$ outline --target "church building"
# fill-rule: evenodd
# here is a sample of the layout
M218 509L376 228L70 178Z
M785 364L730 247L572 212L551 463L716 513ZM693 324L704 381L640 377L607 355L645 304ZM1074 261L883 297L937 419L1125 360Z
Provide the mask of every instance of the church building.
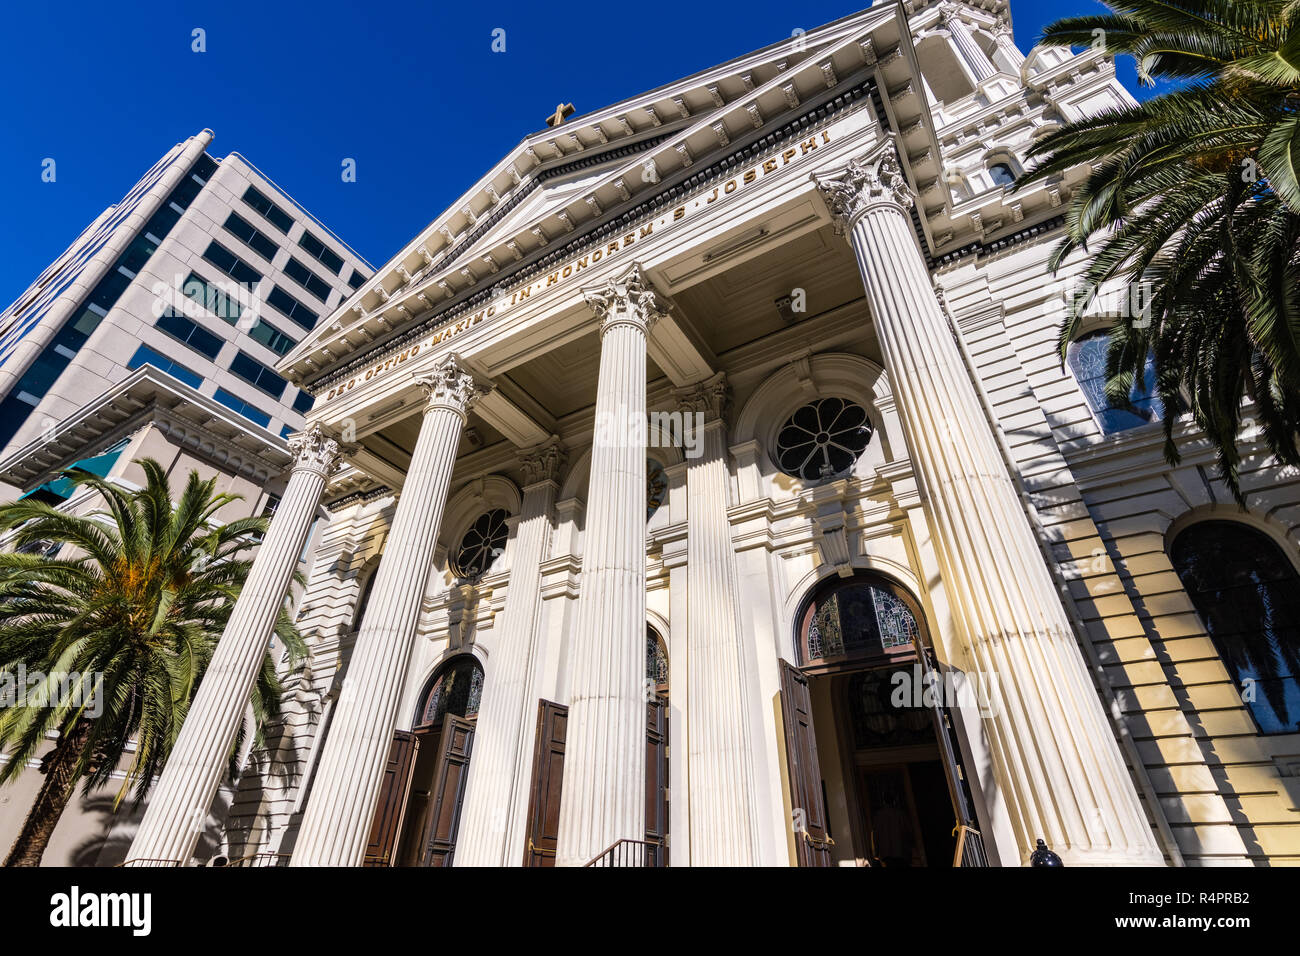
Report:
M294 684L282 725L246 768L224 818L223 856L238 866L1022 866L1042 843L1069 865L1274 865L1300 862L1300 625L1300 477L1243 435L1243 510L1216 476L1213 452L1189 419L1175 423L1182 462L1162 456L1164 410L1140 382L1129 407L1110 408L1104 390L1107 327L1133 303L1105 288L1063 363L1056 338L1085 259L1047 269L1071 195L1086 169L1012 192L1032 142L1065 122L1132 102L1103 50L1018 49L1005 0L886 2L603 109L568 117L563 106L357 288L275 367L314 397L274 519L128 854L136 864L190 865L270 633L318 514L326 515L294 614L313 656Z

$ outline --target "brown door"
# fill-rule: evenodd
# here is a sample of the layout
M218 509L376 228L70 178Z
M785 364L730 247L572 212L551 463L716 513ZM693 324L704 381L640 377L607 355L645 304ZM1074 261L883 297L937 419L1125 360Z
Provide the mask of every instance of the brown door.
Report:
M443 719L439 755L430 796L423 865L429 867L451 867L454 855L456 838L463 801L473 741L474 721L448 713Z
M558 828L567 723L567 706L543 700L539 704L532 774L532 783L528 819L528 842L525 848L524 865L530 867L554 867L558 838Z
M647 849L646 866L666 866L668 850L668 804L669 798L668 753L668 702L660 696L648 704L646 754L646 842L653 846Z
M781 696L784 725L786 754L788 766L798 864L807 867L831 867L830 841L827 829L827 818L818 759L807 676L784 660L780 660Z
M441 739L442 725L421 727L414 731L418 748L395 863L399 867L420 867L426 847L430 821L432 790L436 777L437 764L441 751Z
M381 784L381 789L363 864L365 866L392 866L394 851L402 825L418 747L415 735L405 731L396 731Z

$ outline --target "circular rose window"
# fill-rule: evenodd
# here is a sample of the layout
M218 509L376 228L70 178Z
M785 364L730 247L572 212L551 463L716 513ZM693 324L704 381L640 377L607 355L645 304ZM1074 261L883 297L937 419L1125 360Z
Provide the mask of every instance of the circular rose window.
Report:
M505 509L496 509L480 516L464 535L452 563L452 570L459 577L476 581L487 571L505 548L509 532L506 522L508 516Z
M817 480L847 474L865 450L872 436L873 427L863 406L844 399L831 397L818 400L801 407L781 426L777 436L775 457L778 465L786 474L807 480Z

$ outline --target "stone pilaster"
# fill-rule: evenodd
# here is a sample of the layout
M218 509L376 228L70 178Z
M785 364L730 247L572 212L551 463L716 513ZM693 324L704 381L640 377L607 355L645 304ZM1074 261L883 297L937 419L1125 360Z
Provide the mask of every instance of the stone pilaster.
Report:
M515 866L522 865L538 697L536 688L539 654L541 602L541 564L549 556L559 473L567 455L563 446L555 438L519 456L524 475L523 500L514 540L509 581L499 637L494 639L477 720L474 749L457 843L456 866Z
M425 588L429 576L460 437L470 408L482 391L454 353L449 355L427 376L416 380L428 394L423 419L381 561L334 715L292 857L292 865L361 865L397 720L397 709L406 679Z
M813 176L857 258L908 448L913 460L959 633L974 677L990 689L992 704L982 723L1024 861L1042 836L1069 864L1159 864L1162 858L1021 503L936 296L908 214L913 201L891 138L841 169Z
M600 319L601 352L579 598L569 652L570 697L557 864L582 866L619 839L644 840L646 720L645 663L646 380L647 332L667 307L643 276L638 264L600 286L583 289L588 304Z
M688 747L689 799L692 866L748 866L756 864L758 824L748 702L748 677L740 621L738 577L728 518L729 480L726 435L726 413L729 397L725 376L720 372L702 384L675 391L681 410L690 416L687 427L703 426L700 457L687 460L687 631L690 702Z
M293 471L221 638L213 654L165 767L149 796L147 808L127 858L187 863L202 830L229 757L230 747L247 708L248 702L328 478L339 463L339 446L316 425L289 442L294 459Z
M974 76L977 85L997 72L988 56L978 45L968 27L959 17L955 3L941 5L940 21L950 34L957 52Z

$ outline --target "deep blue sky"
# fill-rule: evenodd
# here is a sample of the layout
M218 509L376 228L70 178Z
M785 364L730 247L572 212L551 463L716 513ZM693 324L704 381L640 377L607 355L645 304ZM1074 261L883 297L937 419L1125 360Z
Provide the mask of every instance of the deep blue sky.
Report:
M0 309L12 301L97 214L120 197L168 147L206 127L214 129L213 156L239 151L372 263L379 266L564 100L587 112L851 13L868 0L722 3L687 0L586 5L418 0L413 4L336 0L296 3L236 0L121 2L10 3L5 14L5 54L0 61ZM1096 0L1011 0L1017 44L1028 51L1045 23L1062 16L1101 10ZM343 158L357 160L357 182L341 182ZM207 52L191 52L191 30L205 29ZM56 160L56 182L41 182L43 159ZM492 53L492 30L505 29L506 52ZM1136 89L1130 61L1120 65L1130 89Z

